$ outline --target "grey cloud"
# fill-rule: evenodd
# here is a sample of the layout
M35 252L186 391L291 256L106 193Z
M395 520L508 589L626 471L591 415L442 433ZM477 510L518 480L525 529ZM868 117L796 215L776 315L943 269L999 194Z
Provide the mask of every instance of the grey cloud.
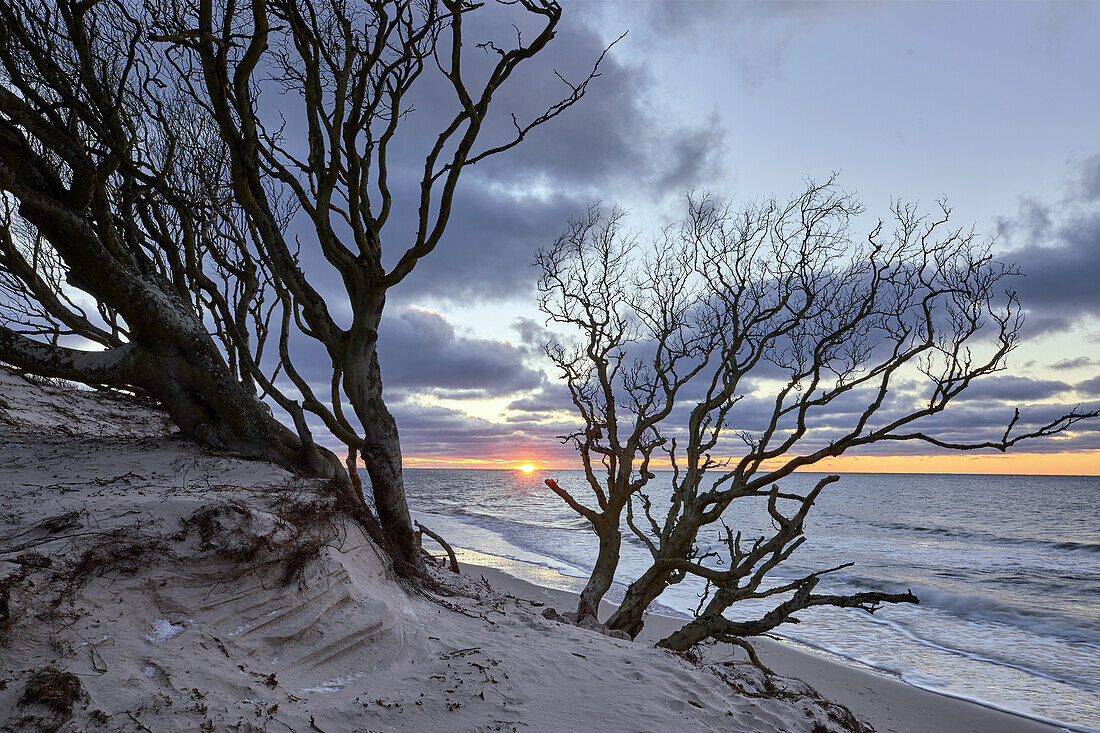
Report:
M1095 397L1100 397L1100 375L1097 376L1079 383L1074 387L1077 391L1088 396Z
M449 301L495 300L511 297L530 297L534 276L529 267L535 250L552 242L570 218L582 212L586 202L597 199L620 199L636 193L648 198L676 195L712 174L725 133L716 117L692 126L671 126L651 96L652 79L645 67L626 64L612 51L605 59L585 98L549 123L532 131L521 145L468 169L458 188L446 236L434 253L422 260L394 296L411 303L422 294ZM554 40L537 58L517 69L516 76L496 94L483 134L486 147L504 141L513 134L512 113L522 123L531 119L560 97L566 87L553 75L556 69L568 80L583 79L604 47L604 40L576 16L566 14ZM392 262L403 248L394 232L411 231L423 153L414 143L433 138L440 113L451 108L453 92L438 80L428 83L407 122L400 154L394 153L390 179L404 188L394 197L408 221L394 221L388 231L387 261ZM500 20L483 30L486 37L501 37L514 31Z
M393 402L390 406L399 427L403 449L409 456L441 458L463 458L476 457L481 460L515 460L534 456L564 462L573 460L573 450L563 445L554 437L561 430L531 423L524 424L496 423L466 415L459 411L441 407L420 405L406 400Z
M1062 392L1070 390L1072 386L1064 382L1053 380L1039 380L1009 375L994 375L975 381L956 401L973 400L1011 402L1026 402L1050 399Z
M458 186L445 239L390 296L408 305L424 295L446 301L494 300L529 296L533 278L528 268L535 249L554 240L569 218L581 213L586 202L598 198L619 199L638 192L649 198L675 194L708 175L724 136L717 118L686 126L670 123L652 97L652 76L644 64L629 64L612 49L583 99L547 124L531 131L519 146L467 169ZM531 121L569 92L554 71L573 82L583 80L605 48L605 40L572 8L567 8L553 40L534 58L520 66L495 95L475 152L507 142L514 136L513 113L521 125ZM387 177L393 194L392 216L383 233L384 262L391 267L414 239L424 158L459 105L454 89L434 68L427 69L406 101L408 110L389 149ZM473 45L492 38L499 46L514 44L516 21L528 36L533 30L528 13L500 5L471 15L464 31L468 48L463 72L474 87L497 57ZM345 300L340 280L320 256L313 233L302 216L294 222L293 234L301 236L303 267L332 301ZM266 121L272 128L281 127L290 147L305 145L305 123L298 99L289 96Z
M1018 214L998 221L999 234L1009 247L999 258L1018 266L1024 276L1015 282L1023 307L1029 312L1025 332L1036 335L1064 331L1079 323L1084 316L1100 316L1100 217L1100 200L1096 189L1100 184L1100 156L1092 156L1078 167L1079 184L1071 187L1070 195L1059 203L1050 204L1029 200L1022 201Z
M710 170L713 153L723 142L724 131L717 116L692 126L669 125L660 100L653 97L654 80L648 66L625 62L616 47L606 55L585 99L550 123L533 131L526 142L486 166L491 179L522 182L541 179L564 190L606 196L617 191L639 188L649 194L667 195L666 184L683 181L693 184ZM522 76L503 89L494 101L496 114L492 134L502 137L512 132L511 113L520 110L519 119L527 119L565 88L552 74L555 70L571 82L585 78L606 44L599 32L576 14L566 13L554 40L532 64L520 70ZM621 43L624 47L640 43L628 35Z
M583 202L563 196L554 196L548 199L517 197L505 192L461 186L455 201L456 215L443 241L431 255L425 258L392 295L400 302L413 302L425 296L452 302L471 302L519 297L532 299L536 274L530 267L535 249L550 244L569 218L583 211Z
M541 372L526 365L524 352L507 342L465 337L456 334L453 327L440 314L411 308L391 311L383 322L380 332L379 351L385 383L388 390L428 391L450 397L474 397L503 396L539 387L544 379Z
M659 176L655 187L659 191L681 191L699 184L700 177L707 177L715 170L718 160L718 152L725 138L725 133L716 115L712 116L707 126L695 130L685 129L672 137L666 170Z
M554 436L566 433L574 426L570 421L538 422L529 418L566 405L557 403L560 393L545 388L531 397L518 400L508 407L521 412L496 425L441 408L402 406L395 410L405 443L417 454L516 458L516 453L528 449L533 453L565 462L575 459L571 448L559 444ZM920 430L951 442L968 443L999 439L1013 416L1013 404L975 400L951 404L946 411L913 424L903 432ZM872 396L868 392L846 395L812 417L808 434L789 454L807 454L828 445L829 441L850 430ZM730 426L714 455L742 456L745 448L737 436L739 429L757 434L766 423L774 403L772 398L751 396L744 399L731 415ZM1029 441L1016 445L1014 452L1042 453L1100 449L1100 421L1094 421L1051 439ZM891 392L872 425L881 425L916 408L922 400L911 384ZM946 452L921 441L885 441L852 451L849 455L923 455ZM1038 426L1076 407L1072 404L1026 402L1021 405L1022 418L1015 431L1020 432ZM681 403L667 422L666 438L680 436L692 403ZM1079 390L1100 395L1100 377L1077 386ZM1021 395L1036 391L1035 385L1018 384L1000 388ZM1039 386L1039 394L1053 388ZM786 425L774 441L780 442Z
M657 48L674 58L685 49L710 51L733 60L734 70L746 85L756 86L783 75L787 50L824 21L845 12L844 6L836 4L800 2L796 3L720 3L701 0L682 0L678 2L650 2L588 3L589 12L602 18L604 24L613 23L620 17L629 17L631 34L639 37L646 48Z
M573 413L574 406L565 387L559 383L549 383L533 394L529 396L516 400L508 404L507 409L518 412L535 413L545 413L565 410Z
M529 318L518 318L513 322L512 327L520 336L523 343L534 349L541 351L544 345L555 340L555 335L540 322Z
M1100 200L1100 154L1095 154L1085 159L1080 166L1078 185L1080 196L1089 201L1095 201Z
M1100 363L1090 357L1080 356L1081 357L1062 359L1050 365L1050 368L1056 370L1065 370L1083 368L1091 366Z

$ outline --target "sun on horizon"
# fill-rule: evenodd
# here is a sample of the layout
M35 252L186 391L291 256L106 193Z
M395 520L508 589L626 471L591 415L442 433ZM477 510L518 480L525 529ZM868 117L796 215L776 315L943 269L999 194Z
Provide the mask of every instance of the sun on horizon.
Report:
M533 464L529 463L525 463L518 467L521 472L528 473L532 472L537 468Z

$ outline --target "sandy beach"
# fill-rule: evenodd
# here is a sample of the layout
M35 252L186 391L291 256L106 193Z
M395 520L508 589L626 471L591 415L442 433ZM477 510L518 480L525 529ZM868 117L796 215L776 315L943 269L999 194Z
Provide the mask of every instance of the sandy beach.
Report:
M394 581L374 544L336 515L324 481L302 480L270 465L210 453L175 435L163 415L130 399L41 382L0 369L0 730L469 731L842 731L846 730L974 732L1056 731L1050 726L920 690L767 640L756 641L762 660L780 675L767 677L731 648L712 647L696 662L651 646L676 620L653 616L638 642L615 638L543 617L546 609L573 610L571 595L530 584L462 557L463 575L437 570L438 586L421 592Z
M915 733L921 731L988 731L1019 732L1064 730L1063 728L912 687L900 681L833 661L820 655L800 650L787 643L766 638L757 638L752 642L763 663L778 674L805 680L826 697L847 706L861 719L883 733ZM549 605L567 609L571 608L573 595L566 592L534 585L495 568L464 562L461 568L470 575L483 575L495 588L520 597L536 599ZM651 643L681 625L681 620L654 614L647 616L647 625L637 642ZM705 649L705 659L714 662L730 659L743 660L744 653L728 645L718 644Z

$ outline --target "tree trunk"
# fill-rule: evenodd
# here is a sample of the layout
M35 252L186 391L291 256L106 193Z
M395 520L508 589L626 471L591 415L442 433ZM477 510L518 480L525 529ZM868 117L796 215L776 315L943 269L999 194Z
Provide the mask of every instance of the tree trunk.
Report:
M411 519L403 483L402 458L397 425L382 398L381 371L376 349L371 345L367 370L364 375L360 364L349 364L353 371L345 371L345 385L364 430L364 443L360 452L370 479L375 508L390 553L394 560L394 570L402 577L422 577L427 573L420 550L420 541Z
M634 639L643 629L645 611L664 591L671 582L674 571L664 566L660 562L662 558L679 558L689 556L698 531L698 523L693 526L689 517L681 520L668 539L663 543L657 559L642 575L629 586L619 607L606 624L609 628L625 631Z
M726 627L724 618L703 615L686 624L670 635L658 641L656 646L674 651L685 651L705 640L722 632Z
M139 389L160 402L183 434L208 447L269 461L309 476L346 480L346 474L335 454L317 445L303 445L299 436L276 420L269 410L236 379L199 321L182 312L166 314L155 322L147 317L135 330L135 341L100 352L86 352L37 342L8 329L0 327L0 354L4 361L35 374L122 389Z
M708 638L730 630L730 622L722 616L724 610L732 604L733 599L724 587L719 587L701 614L668 636L658 641L657 646L675 651L685 651Z
M375 508L390 551L394 559L395 570L403 577L415 577L424 574L423 561L419 553L420 545L411 518L403 486L402 460L396 424L385 406L381 404L381 412L375 414L362 450L363 459L371 482Z
M181 348L176 342L156 343L146 346L131 382L162 402L173 421L185 434L206 446L251 457L264 459L309 476L347 480L346 473L335 453L314 444L304 445L300 437L277 420L270 411L236 379L204 331L187 339L188 344Z
M659 569L652 566L629 586L619 607L606 623L609 628L616 630L622 630L634 638L641 632L644 624L644 613L652 602L661 595L669 583L671 571Z
M731 621L723 616L724 611L736 602L737 596L727 588L721 585L701 615L658 643L662 647L677 651L683 651L708 638L730 639L764 634L785 623L797 623L794 613L816 606L831 606L843 608L858 608L872 614L882 603L919 603L918 599L910 592L894 594L874 591L845 595L815 595L811 593L821 579L817 576L807 576L791 597L784 601L758 619L743 621Z
M621 534L616 523L609 523L595 527L599 537L599 549L594 568L586 585L580 595L577 613L579 621L589 615L598 620L600 604L604 595L611 587L619 561L621 545Z

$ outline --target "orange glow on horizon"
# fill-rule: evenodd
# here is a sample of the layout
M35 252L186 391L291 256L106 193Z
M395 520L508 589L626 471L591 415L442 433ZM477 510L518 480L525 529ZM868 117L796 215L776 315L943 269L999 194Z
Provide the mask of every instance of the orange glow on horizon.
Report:
M812 472L860 473L912 473L1038 475L1100 475L1100 450L1037 454L967 454L892 456L847 456L825 460L806 470ZM404 465L409 468L452 468L525 470L524 465L544 472L580 469L580 462L570 455L532 460L518 467L514 459L498 459L475 457L426 456L406 455ZM669 464L653 462L651 468L658 471L670 469Z
M529 463L524 463L526 464L521 465L518 470L523 471L521 472L528 473L532 472L537 469L535 466Z
M812 470L821 472L870 473L930 473L963 474L1048 475L1100 475L1100 451L1083 451L1039 454L1018 453L1014 454L968 454L897 456L849 456L822 461Z

